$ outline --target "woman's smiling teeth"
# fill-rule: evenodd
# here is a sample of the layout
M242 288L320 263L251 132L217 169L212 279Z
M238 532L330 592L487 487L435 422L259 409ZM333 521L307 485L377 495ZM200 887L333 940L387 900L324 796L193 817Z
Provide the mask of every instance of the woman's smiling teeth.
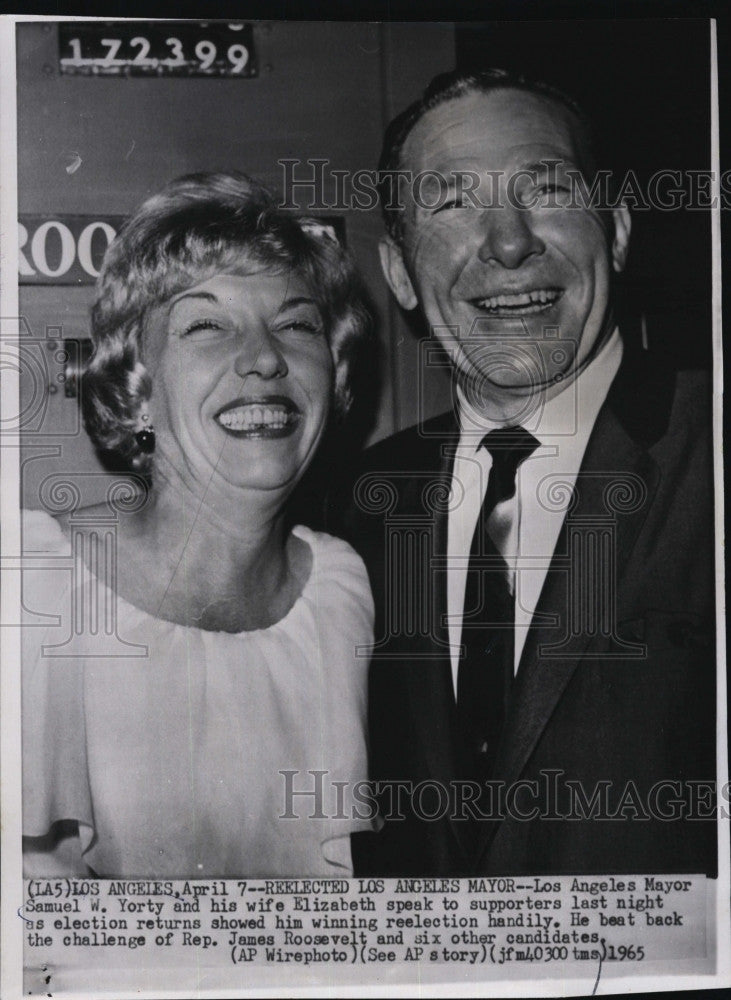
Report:
M259 402L239 405L228 409L218 414L216 419L227 430L235 431L282 430L295 421L297 415L295 410L282 404L275 404Z
M553 306L560 297L561 291L555 288L543 288L517 293L505 293L482 298L474 298L470 300L473 306L483 312L495 315L522 315L534 313Z

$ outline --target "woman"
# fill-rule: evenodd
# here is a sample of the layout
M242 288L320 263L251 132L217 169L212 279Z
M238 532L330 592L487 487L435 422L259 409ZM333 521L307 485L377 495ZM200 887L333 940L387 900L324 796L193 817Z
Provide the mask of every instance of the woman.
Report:
M100 276L91 320L95 349L82 384L85 427L101 453L144 474L152 483L144 502L58 516L33 511L26 517L24 545L45 567L24 575L24 607L61 625L24 629L24 824L27 874L199 877L350 872L349 833L370 825L350 809L353 785L367 775L364 734L366 661L356 650L372 641L372 603L363 563L345 543L302 527L288 528L284 506L314 455L332 412L342 416L349 406L349 366L369 333L368 316L351 263L328 228L278 211L269 192L241 174L208 174L179 179L145 202L109 249ZM80 573L53 573L49 567L75 554ZM89 593L108 618L97 620L89 610ZM76 633L73 644L63 643L71 621Z

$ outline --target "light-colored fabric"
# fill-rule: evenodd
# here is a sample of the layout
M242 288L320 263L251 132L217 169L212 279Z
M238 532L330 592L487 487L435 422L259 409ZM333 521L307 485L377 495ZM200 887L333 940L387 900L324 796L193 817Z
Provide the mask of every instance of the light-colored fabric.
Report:
M495 514L507 527L500 550L508 565L515 599L515 650L514 669L517 673L523 648L556 545L570 497L593 427L622 360L623 344L617 329L583 372L565 390L547 401L536 400L534 408L517 421L537 438L541 445L519 466L514 497L496 506ZM452 473L452 488L455 499L448 516L448 537L447 612L453 682L456 696L464 597L472 538L486 491L492 460L488 450L479 446L486 432L502 426L478 414L459 393L460 437Z
M56 872L56 866L107 876L228 877L250 875L349 875L351 868L349 833L370 827L368 820L351 816L352 783L367 779L365 732L367 659L355 650L372 642L373 608L366 572L359 557L346 543L303 527L294 530L314 554L311 574L302 594L285 618L267 629L234 634L188 628L155 618L116 596L72 556L70 541L46 513L30 512L24 516L24 606L27 616L23 647L24 834L33 839L78 823L78 836L53 845L36 840L27 856L27 873ZM287 782L295 792L310 792L285 802Z

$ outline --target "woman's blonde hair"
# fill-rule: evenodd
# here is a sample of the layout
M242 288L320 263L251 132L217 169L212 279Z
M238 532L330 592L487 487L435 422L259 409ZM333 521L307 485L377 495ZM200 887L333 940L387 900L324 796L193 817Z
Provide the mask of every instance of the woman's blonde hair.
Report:
M91 315L94 351L82 379L82 409L86 430L99 451L116 464L149 474L151 457L141 451L136 439L141 409L153 389L144 362L144 322L147 310L214 273L234 273L245 262L284 272L294 271L305 280L323 315L335 366L334 415L342 421L352 404L352 370L362 352L375 350L371 317L366 295L352 260L328 227L279 209L272 194L265 187L240 172L191 174L174 180L144 202L108 248L97 283L97 292Z

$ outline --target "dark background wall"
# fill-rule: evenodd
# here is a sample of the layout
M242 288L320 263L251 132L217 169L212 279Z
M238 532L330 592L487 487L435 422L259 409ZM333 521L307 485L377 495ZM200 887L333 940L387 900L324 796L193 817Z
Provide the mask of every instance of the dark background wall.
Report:
M494 65L550 81L577 99L592 118L604 153L604 165L622 179L631 167L645 193L649 178L659 170L708 171L711 165L710 121L710 25L706 19L667 19L519 21L501 21L456 25L457 67L467 69ZM655 210L636 209L633 213L633 232L628 266L623 281L630 322L644 320L650 347L670 354L679 363L711 365L711 216L709 211Z

